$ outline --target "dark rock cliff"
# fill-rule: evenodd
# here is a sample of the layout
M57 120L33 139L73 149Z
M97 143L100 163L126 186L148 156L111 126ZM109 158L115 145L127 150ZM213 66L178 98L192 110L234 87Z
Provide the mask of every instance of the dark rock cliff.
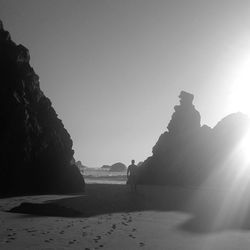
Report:
M211 175L213 171L218 170L227 159L231 159L229 164L237 166L242 163L235 149L248 130L249 124L249 119L246 115L239 113L231 114L220 121L213 129L205 125L201 127L200 122L201 118L199 113L195 108L193 104L194 97L192 94L182 91L180 95L180 105L175 106L172 118L167 127L168 130L161 135L158 140L152 151L152 156L145 160L139 168L139 182L149 184L189 185L200 185ZM222 180L223 174L227 174L220 172Z
M29 63L30 57L29 52L23 45L17 45L12 41L9 33L4 30L1 20L0 23L0 81L1 85L0 100L1 111L0 128L1 139L0 144L0 194L43 193L74 192L84 191L84 181L77 167L72 164L73 154L72 145L72 141L69 134L53 108L50 100L44 95L39 86L39 78Z

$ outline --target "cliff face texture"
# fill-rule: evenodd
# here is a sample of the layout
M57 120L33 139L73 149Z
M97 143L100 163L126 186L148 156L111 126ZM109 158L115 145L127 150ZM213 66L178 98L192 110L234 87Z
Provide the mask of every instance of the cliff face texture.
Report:
M180 95L180 104L174 107L174 111L172 118L167 127L167 131L160 136L152 151L152 156L147 159L139 168L139 182L149 184L189 185L200 185L206 181L215 171L220 171L220 177L223 183L223 179L227 174L230 169L239 167L242 163L240 154L237 150L238 145L246 133L249 125L249 120L247 116L240 113L231 114L220 121L213 129L205 125L201 126L200 122L201 118L199 113L195 108L193 104L194 97L192 94L182 91ZM224 167L226 162L227 168Z
M39 84L39 78L29 63L30 57L29 52L23 45L17 45L12 41L9 33L4 30L1 20L0 23L0 81L1 85L0 98L1 115L0 124L0 165L0 194L37 193L79 192L84 190L84 181L77 167L71 164L73 158L72 141L62 122L58 117L49 100L40 89Z

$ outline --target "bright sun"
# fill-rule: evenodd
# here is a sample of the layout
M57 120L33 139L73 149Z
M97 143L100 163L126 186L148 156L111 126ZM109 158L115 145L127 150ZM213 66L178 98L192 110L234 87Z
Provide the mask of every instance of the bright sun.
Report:
M239 66L237 70L236 68L234 74L232 81L231 89L230 94L230 105L232 110L237 112L238 111L242 112L250 116L250 56L249 56L242 61Z
M232 102L231 104L236 111L239 111L244 113L250 116L250 76L249 78L249 82L244 82L237 84L239 85L234 86L234 88L232 92L231 102Z

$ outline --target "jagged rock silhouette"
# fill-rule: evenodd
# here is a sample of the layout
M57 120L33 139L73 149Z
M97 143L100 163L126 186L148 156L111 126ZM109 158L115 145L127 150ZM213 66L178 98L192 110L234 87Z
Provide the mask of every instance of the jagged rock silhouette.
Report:
M215 169L219 168L224 161L230 156L232 160L230 164L241 164L240 157L236 155L234 161L232 158L232 152L240 141L244 136L249 127L249 118L245 115L241 113L231 114L220 121L213 129L205 125L201 126L200 122L201 118L199 113L195 108L193 104L194 95L181 90L180 96L180 105L175 106L172 118L167 127L169 129L160 136L152 151L152 156L145 160L139 169L139 182L146 184L190 185L199 185L203 183ZM220 177L223 179L223 175Z
M50 100L44 95L39 86L39 78L29 63L30 57L28 49L21 45L16 45L11 39L9 32L5 30L0 20L0 69L1 89L0 96L1 116L0 129L1 133L0 152L1 161L0 170L0 194L44 193L61 192L78 192L84 190L84 180L77 167L72 164L73 154L72 145L72 141L69 134L53 108Z

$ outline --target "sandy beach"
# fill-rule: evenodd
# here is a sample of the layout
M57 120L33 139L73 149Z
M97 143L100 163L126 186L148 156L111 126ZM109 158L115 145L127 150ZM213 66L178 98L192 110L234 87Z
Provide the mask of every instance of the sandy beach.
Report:
M249 249L250 241L249 226L244 222L243 224L236 220L231 223L217 224L219 207L226 191L215 192L212 188L203 190L192 188L149 186L139 186L137 193L131 193L126 185L88 184L84 194L70 195L51 195L4 198L0 199L0 249L123 249L169 249L173 250L186 249L192 250Z

